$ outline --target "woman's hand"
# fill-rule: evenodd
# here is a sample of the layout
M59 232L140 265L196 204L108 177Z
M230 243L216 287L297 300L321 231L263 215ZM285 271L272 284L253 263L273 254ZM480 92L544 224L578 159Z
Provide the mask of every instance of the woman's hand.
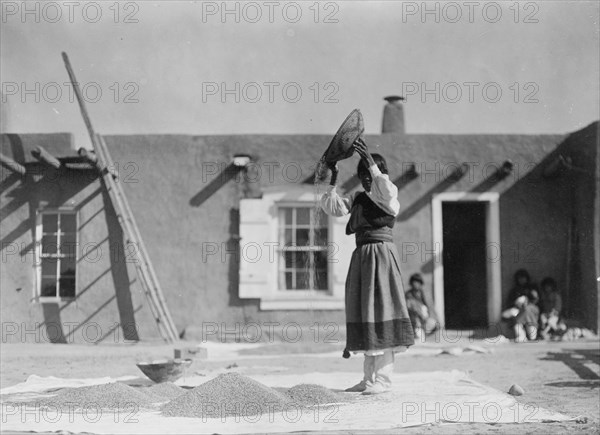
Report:
M362 138L358 138L352 145L354 149L361 157L369 167L376 164L372 157L370 153L366 144Z

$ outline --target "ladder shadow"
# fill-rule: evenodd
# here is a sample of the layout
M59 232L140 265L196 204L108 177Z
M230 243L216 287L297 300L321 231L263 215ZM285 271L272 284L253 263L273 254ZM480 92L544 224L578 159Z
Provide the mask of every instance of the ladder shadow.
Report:
M600 375L589 367L590 364L600 364L600 352L593 349L575 349L571 350L565 350L562 352L548 352L546 356L539 359L546 361L558 361L562 362L566 365L583 380L600 380Z
M110 261L110 268L115 294L120 322L124 338L130 341L139 341L138 329L128 325L136 325L135 314L131 293L131 282L128 267L128 262L133 261L140 261L137 255L139 251L139 247L135 247L134 258L130 258L124 247L125 239L124 234L108 192L105 188L102 191L105 213L105 217L108 230L108 245Z

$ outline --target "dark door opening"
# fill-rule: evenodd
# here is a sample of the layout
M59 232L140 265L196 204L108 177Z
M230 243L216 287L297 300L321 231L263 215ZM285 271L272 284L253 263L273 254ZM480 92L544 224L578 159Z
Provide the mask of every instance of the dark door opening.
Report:
M486 261L486 211L487 203L480 201L455 201L442 203L443 247L444 297L446 328L466 328L483 327L487 325L487 284Z

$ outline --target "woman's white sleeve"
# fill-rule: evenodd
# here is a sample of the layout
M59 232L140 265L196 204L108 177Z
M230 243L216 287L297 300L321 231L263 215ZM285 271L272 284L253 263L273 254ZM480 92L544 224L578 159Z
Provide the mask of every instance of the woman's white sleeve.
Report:
M398 195L398 189L390 180L388 175L381 172L377 165L373 165L369 169L373 178L371 186L371 192L368 193L369 197L380 207L389 214L396 217L400 211L400 205L397 197Z
M329 186L328 190L322 195L320 202L321 206L325 212L329 215L337 217L343 216L349 213L350 209L352 205L352 199L349 197L337 195L336 186Z

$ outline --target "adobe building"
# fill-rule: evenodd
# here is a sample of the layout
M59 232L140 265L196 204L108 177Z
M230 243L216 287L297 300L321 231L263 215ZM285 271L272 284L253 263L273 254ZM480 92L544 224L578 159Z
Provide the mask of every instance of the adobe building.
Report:
M279 335L288 324L302 327L344 325L344 284L354 239L345 235L345 219L322 216L314 209L316 195L326 187L312 185L317 162L331 140L331 135L231 135L227 136L131 135L105 137L119 179L128 199L180 336L195 339L208 332L240 330L264 341L266 331ZM441 323L452 329L482 328L499 323L516 269L526 268L537 283L547 276L557 279L569 323L599 330L600 223L598 121L567 135L449 135L405 134L401 101L391 98L385 107L382 134L365 136L371 150L386 156L392 181L398 186L401 211L394 230L403 276L421 272ZM161 339L134 267L140 247L126 242L110 198L99 173L77 155L70 134L5 134L0 137L3 160L0 197L2 262L0 300L3 342L38 341L87 342ZM361 187L356 175L357 157L340 162L339 190L350 192Z

